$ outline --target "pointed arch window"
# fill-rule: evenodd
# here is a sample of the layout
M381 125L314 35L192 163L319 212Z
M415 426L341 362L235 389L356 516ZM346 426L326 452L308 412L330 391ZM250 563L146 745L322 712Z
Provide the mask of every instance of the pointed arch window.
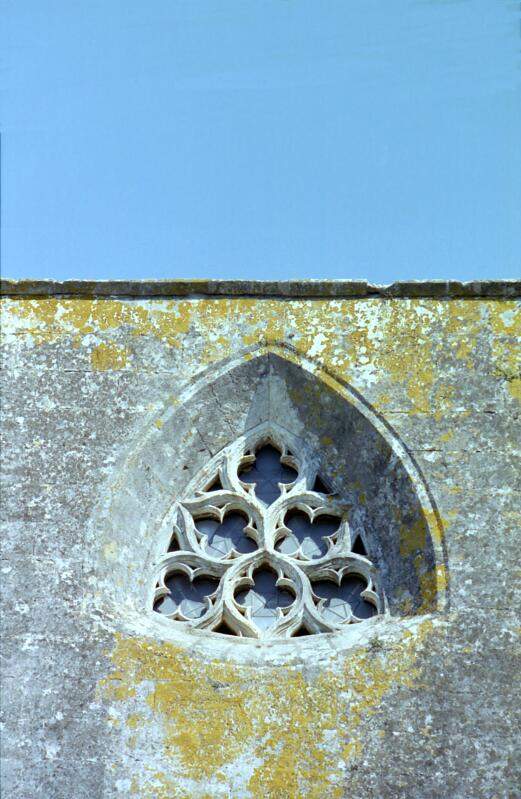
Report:
M362 622L381 611L381 601L376 586L376 574L360 532L353 534L348 521L349 506L333 490L317 468L316 461L291 435L272 425L240 438L211 461L196 480L191 494L176 503L169 524L172 532L167 552L161 557L156 575L153 607L155 611L176 622L224 634L263 639L295 637L336 631L349 624Z

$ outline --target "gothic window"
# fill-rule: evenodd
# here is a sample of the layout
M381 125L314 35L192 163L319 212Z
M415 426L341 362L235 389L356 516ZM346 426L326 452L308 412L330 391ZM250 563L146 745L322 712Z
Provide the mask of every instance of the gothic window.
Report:
M362 622L379 612L382 606L375 588L375 571L360 533L353 534L347 519L347 506L318 471L313 459L279 431L275 434L270 430L257 437L243 437L223 451L202 474L192 493L175 505L168 551L160 558L154 595L154 610L171 620L215 632L261 639L308 635L335 631L347 624Z

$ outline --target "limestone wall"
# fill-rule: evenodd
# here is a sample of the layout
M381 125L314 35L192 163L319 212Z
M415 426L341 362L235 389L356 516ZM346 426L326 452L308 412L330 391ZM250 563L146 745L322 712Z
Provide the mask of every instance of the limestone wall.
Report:
M4 673L3 794L10 799L220 798L283 799L395 799L512 799L519 794L519 644L520 454L519 286L508 284L377 289L358 284L289 284L264 290L254 284L112 286L75 284L68 289L51 284L5 283L2 316L3 378L3 627ZM149 604L160 527L168 507L209 459L253 424L271 417L311 444L325 469L353 493L357 507L368 514L389 601L388 613L340 632L266 643L188 628L180 622L158 621Z

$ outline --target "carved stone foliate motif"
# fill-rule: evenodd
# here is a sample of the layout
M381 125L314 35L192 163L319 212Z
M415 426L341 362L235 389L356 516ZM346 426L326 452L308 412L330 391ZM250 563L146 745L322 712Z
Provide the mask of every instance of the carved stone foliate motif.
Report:
M159 561L154 596L154 609L168 618L200 629L253 638L272 639L337 631L345 625L367 619L381 610L381 603L374 586L375 569L368 557L360 534L353 535L347 520L348 507L337 494L331 492L318 472L316 463L278 428L263 429L243 437L220 453L202 474L194 495L177 502L167 522L172 532L169 550Z

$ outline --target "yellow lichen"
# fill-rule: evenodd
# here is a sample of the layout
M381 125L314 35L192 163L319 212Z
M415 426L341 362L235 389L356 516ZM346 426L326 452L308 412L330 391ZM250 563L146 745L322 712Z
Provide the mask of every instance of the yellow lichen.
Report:
M364 727L378 710L385 694L400 688L413 688L419 680L420 672L416 659L425 637L432 632L432 623L424 622L413 634L404 630L401 640L370 652L360 647L311 677L298 667L256 668L218 662L204 662L169 644L119 636L113 653L114 671L103 683L102 690L109 699L127 703L128 725L144 742L153 727L162 729L162 769L154 775L142 774L135 793L141 797L221 796L219 785L230 780L231 763L241 762L250 775L245 777L251 799L335 799L342 797L345 772L350 761L360 756ZM191 781L194 790L179 793L179 779ZM230 789L226 796L233 797L235 792Z
M93 369L99 371L118 370L126 367L129 353L127 349L108 344L101 343L91 351L91 364Z
M424 549L427 541L428 529L425 519L422 517L409 524L402 524L400 528L400 553L402 557L406 557L417 552Z
M495 376L503 380L510 395L517 401L521 403L521 361L519 353L519 346L521 339L521 303L513 301L499 303L496 307L489 303L489 321L492 331L491 342L492 352L495 363Z
M440 593L446 591L448 584L448 574L446 568L443 564L438 564L434 569L419 575L420 590L422 598L422 603L418 611L420 613L426 613L432 610L435 605L436 600Z
M403 387L411 413L432 412L439 415L452 404L455 386L439 384L438 359L442 352L454 357L470 370L475 369L478 344L489 334L497 376L503 378L510 395L519 398L521 378L517 361L520 330L519 306L515 301L455 300L442 302L427 299L301 300L204 298L200 299L140 301L76 298L7 299L5 312L20 320L18 335L30 335L37 344L69 335L75 347L81 346L84 335L126 329L130 335L155 337L173 347L181 347L189 328L204 344L192 358L196 369L227 356L239 347L287 342L301 354L356 383L362 373L387 375L395 385ZM389 405L389 394L383 391L379 405Z
M454 435L453 431L450 430L440 435L439 437L442 442L447 442L453 439Z
M136 713L132 713L127 717L126 722L128 728L133 729L139 726L140 723L142 723L142 716Z
M103 548L104 557L108 560L114 560L117 556L117 546L116 542L112 541L107 543Z

